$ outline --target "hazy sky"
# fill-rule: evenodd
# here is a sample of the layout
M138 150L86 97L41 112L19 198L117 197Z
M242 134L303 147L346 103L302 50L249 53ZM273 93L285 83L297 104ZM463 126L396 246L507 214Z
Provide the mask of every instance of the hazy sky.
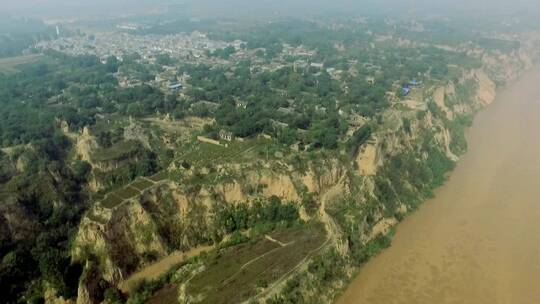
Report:
M313 14L327 12L372 13L394 11L413 12L417 11L442 14L450 12L476 12L480 13L503 12L509 11L515 14L526 13L534 13L540 15L540 0L0 0L0 12L12 12L16 10L19 14L26 12L30 14L38 13L63 15L76 14L125 13L143 8L154 7L165 4L176 4L187 3L186 9L194 13L202 15L214 15L225 16L233 14L237 15L280 14Z

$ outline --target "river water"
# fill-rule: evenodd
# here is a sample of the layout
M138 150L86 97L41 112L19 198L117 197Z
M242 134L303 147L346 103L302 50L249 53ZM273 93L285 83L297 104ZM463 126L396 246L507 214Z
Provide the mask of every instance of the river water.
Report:
M446 184L435 192L435 198L428 201L399 225L391 247L366 264L337 303L341 304L444 303L460 303L487 304L508 303L517 304L540 303L540 68L535 68L520 79L499 92L495 102L477 115L474 125L468 132L469 151L462 157Z

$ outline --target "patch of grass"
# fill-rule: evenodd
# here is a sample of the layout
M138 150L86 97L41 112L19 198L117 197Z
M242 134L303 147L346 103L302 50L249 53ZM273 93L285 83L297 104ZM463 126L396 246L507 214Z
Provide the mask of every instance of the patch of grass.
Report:
M138 151L139 146L137 142L133 141L125 141L116 144L109 148L101 149L96 151L91 157L96 161L103 161L122 160L130 157L136 154Z
M450 80L457 79L462 75L462 73L461 69L457 66L450 66L449 68L448 66L448 71L447 76L446 78Z
M203 164L209 161L215 160L225 153L227 149L226 147L205 143L195 143L194 145L190 146L186 152L180 156L180 158L190 164Z
M498 39L482 37L483 38L479 38L476 42L479 46L485 49L492 50L498 50L504 53L509 53L519 48L521 44L517 41L513 41Z
M169 179L169 172L167 171L162 171L148 178L151 179L152 181L159 182L168 179Z
M153 297L149 299L147 303L150 304L174 303L178 303L178 286L175 284L167 284L167 285L159 290Z
M106 115L103 119L98 119L95 124L91 128L92 134L98 134L102 132L112 131L117 128L129 126L129 118L122 114L116 113Z
M17 66L19 65L31 63L36 61L42 56L38 54L33 54L31 55L27 55L0 59L0 73L1 71L8 72L17 72Z
M142 191L152 186L153 184L153 183L147 180L140 178L139 178L131 184L131 186L141 191Z
M204 298L198 303L213 303L217 304L240 303L258 294L261 288L268 286L285 275L300 263L305 258L324 243L325 239L324 228L320 225L310 225L288 229L270 236L283 242L291 242L283 247L262 237L247 243L225 249L208 262L206 270L194 277L187 289L189 295Z
M246 140L245 142L235 141L227 143L228 147L198 142L194 143L189 147L184 152L179 158L180 160L185 161L191 165L202 166L209 164L214 164L228 162L241 162L253 159L253 155L249 152L254 152L255 150L267 145L272 140L260 139Z
M122 202L122 199L114 194L115 193L110 193L112 194L107 195L105 199L101 202L102 206L106 208L111 209L115 207Z
M115 196L116 195L122 199L129 199L134 197L141 194L140 193L137 189L136 189L128 185L128 186L122 189L115 192Z

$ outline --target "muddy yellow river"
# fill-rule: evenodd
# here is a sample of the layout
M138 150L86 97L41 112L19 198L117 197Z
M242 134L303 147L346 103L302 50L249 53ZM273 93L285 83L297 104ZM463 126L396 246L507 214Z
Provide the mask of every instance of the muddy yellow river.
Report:
M540 69L536 68L514 83L499 92L495 102L476 116L474 125L468 132L469 150L462 158L446 184L436 191L436 196L399 225L391 247L365 265L337 303L341 304L444 303L494 304L499 303L526 304L540 304Z

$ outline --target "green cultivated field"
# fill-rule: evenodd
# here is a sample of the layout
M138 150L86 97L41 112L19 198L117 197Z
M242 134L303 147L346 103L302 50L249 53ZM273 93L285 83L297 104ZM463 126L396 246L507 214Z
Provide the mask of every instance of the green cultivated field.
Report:
M31 55L27 55L15 57L6 58L0 59L0 72L17 72L16 68L18 65L30 63L34 62L42 56L37 54L33 54Z
M131 186L141 191L142 191L152 186L153 184L153 183L147 180L140 178L139 178L131 184Z
M187 162L192 165L198 165L215 164L227 162L239 162L248 161L253 159L252 153L267 146L272 144L272 140L262 139L254 139L252 140L248 140L244 142L236 141L230 142L227 147L215 145L207 143L197 142L192 144L179 158L180 159Z
M140 192L136 189L128 185L128 186L125 187L115 192L115 194L119 197L123 199L129 199L134 197L140 194Z
M115 193L112 193L108 195L107 196L101 203L103 207L111 209L115 207L122 202L122 199L114 194Z
M164 170L150 177L149 179L155 182L159 182L164 180L169 179L169 172L165 170Z
M319 225L311 225L311 226L290 229L270 235L275 239L286 245L282 246L263 237L254 240L247 243L226 249L210 259L207 264L207 269L193 278L189 283L187 291L190 296L203 298L200 303L217 304L240 303L256 295L291 271L308 256L315 253L325 242L325 235L323 227Z
M186 161L192 165L197 165L214 164L226 162L239 162L254 158L252 154L272 144L272 140L260 139L243 142L231 142L228 147L220 146L204 143L195 142L177 159ZM133 198L145 190L153 186L153 182L159 182L171 179L179 181L182 177L179 172L170 172L163 170L147 178L149 179L139 178L122 188L110 192L101 202L102 206L110 209L117 206L127 199ZM93 156L95 160L99 161L118 160L137 152L137 144L133 142L124 142L108 148L97 151Z
M95 152L92 156L95 161L116 161L128 158L138 152L138 143L134 141L124 141L126 142L121 142L109 148L101 149Z
M114 208L120 204L125 200L136 197L142 193L145 190L153 186L153 183L143 178L138 178L133 182L124 187L109 193L101 202L101 205L106 208L110 209ZM157 182L166 178L156 180L153 176L150 180L154 180ZM166 173L164 170L161 174Z

